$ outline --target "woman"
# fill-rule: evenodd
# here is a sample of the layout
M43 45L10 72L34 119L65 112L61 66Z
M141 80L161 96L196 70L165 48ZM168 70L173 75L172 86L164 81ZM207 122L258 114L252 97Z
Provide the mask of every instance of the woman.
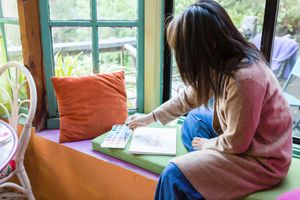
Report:
M163 125L188 112L189 113L183 125L182 134L184 144L190 153L173 159L163 172L160 177L155 196L156 199L236 199L257 191L269 188L279 183L287 173L291 161L292 149L292 119L290 109L282 94L279 84L257 49L251 44L245 40L233 24L225 10L216 2L209 0L201 0L187 8L169 24L167 31L168 43L174 51L177 64L182 80L188 86L186 90L168 101L147 115L133 117L129 124L133 128L146 125L159 120ZM212 96L214 100L213 109L209 109L207 105Z

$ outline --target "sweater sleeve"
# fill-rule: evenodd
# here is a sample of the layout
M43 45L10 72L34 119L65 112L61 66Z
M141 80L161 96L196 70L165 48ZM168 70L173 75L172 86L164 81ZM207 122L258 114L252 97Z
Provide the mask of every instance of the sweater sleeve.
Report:
M224 101L224 110L223 114L226 127L223 133L217 137L212 139L206 140L201 145L200 149L214 149L228 153L235 154L239 154L247 151L250 146L256 132L260 119L261 112L265 94L265 88L254 80L248 78L238 81L232 81L228 84L226 88L226 92Z
M182 115L197 107L197 105L198 105L196 96L195 91L192 87L186 87L185 90L181 91L177 96L172 98L154 110L153 112L158 121L159 121L164 125Z

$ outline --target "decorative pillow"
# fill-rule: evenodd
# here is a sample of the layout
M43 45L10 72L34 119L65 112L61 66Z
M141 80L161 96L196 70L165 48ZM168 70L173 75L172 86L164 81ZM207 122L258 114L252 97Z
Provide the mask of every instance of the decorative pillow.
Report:
M100 74L76 77L52 77L52 82L56 93L60 117L60 133L59 142L64 142L75 141L93 138L102 134L110 130L114 124L120 124L125 123L127 116L127 102L124 77L124 72L116 72L109 74Z
M15 160L11 160L7 166L2 170L0 172L0 179L1 179L10 175L16 168Z

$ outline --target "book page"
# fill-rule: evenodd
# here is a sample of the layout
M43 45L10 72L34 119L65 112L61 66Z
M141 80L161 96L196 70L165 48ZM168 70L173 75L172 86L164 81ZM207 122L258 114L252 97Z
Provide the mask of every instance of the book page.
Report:
M138 154L144 154L165 155L176 155L176 128L160 128L144 127L140 127L136 129L135 129L133 134L131 143L129 149L129 153Z

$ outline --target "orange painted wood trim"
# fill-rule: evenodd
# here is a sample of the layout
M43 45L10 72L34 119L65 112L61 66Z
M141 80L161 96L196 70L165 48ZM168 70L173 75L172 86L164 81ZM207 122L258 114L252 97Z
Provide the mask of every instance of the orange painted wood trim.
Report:
M83 200L89 199L136 200L142 200L153 199L157 182L156 180L144 176L102 160L96 158L43 138L33 133L31 139L25 158L25 167L30 179L34 194L37 199L58 199L62 199L66 200L70 199Z

